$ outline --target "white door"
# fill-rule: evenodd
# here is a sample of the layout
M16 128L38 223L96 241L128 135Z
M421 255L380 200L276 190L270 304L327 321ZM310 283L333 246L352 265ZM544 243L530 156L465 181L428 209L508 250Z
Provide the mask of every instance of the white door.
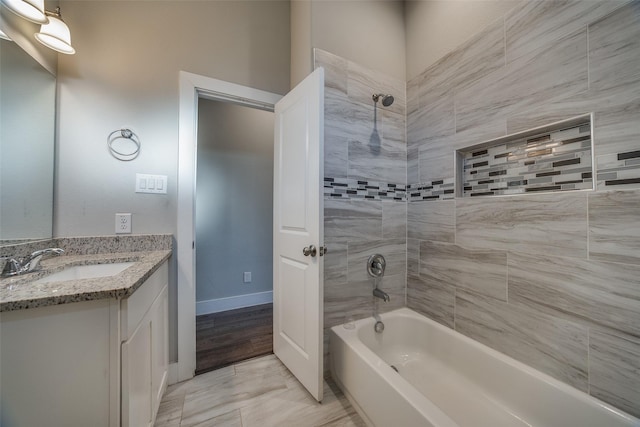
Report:
M318 68L275 105L274 190L274 281L274 353L318 401L322 401L323 393L323 283L322 279L323 213L322 189L323 177L324 76L324 69Z

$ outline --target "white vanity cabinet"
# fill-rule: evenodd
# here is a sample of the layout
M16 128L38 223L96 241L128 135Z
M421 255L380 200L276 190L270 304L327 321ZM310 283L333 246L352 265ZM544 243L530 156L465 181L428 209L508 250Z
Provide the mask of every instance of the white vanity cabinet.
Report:
M152 426L167 383L168 361L168 290L165 276L153 274L137 292L121 302L121 353L122 427Z
M127 427L152 426L167 383L168 361L168 265L166 260L130 297L122 299L101 299L10 311L0 313L0 425L4 427L41 426L54 427L58 426Z

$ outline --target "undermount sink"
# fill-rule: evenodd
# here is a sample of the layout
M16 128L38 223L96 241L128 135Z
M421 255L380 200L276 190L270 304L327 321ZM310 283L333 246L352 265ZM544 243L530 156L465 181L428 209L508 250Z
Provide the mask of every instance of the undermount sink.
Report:
M63 270L44 277L34 282L35 283L46 283L95 278L114 276L114 275L118 274L134 264L136 262L122 262L118 263L111 263L99 264L83 265L68 267Z

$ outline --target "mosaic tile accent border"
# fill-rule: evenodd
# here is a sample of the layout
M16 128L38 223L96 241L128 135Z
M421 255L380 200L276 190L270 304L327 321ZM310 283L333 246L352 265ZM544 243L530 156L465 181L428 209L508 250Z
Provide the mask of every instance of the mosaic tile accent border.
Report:
M455 178L444 178L442 179L434 180L430 182L413 184L408 185L407 191L410 202L440 200L455 199Z
M406 201L406 186L403 184L397 184L346 178L340 178L324 177L324 194L325 198L338 199L353 199Z
M573 125L544 131L534 134L514 135L512 141L507 137L501 138L497 145L457 151L462 158L463 182L462 197L470 197L515 194L535 192L551 192L589 189L593 188L592 142L590 120Z
M640 150L632 151L600 156L597 157L597 190L611 190L629 188L640 188Z

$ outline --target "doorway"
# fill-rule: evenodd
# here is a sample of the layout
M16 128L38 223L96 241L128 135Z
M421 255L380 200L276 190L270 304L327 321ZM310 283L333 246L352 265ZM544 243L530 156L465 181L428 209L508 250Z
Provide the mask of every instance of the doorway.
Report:
M170 366L170 384L193 378L196 368L196 250L195 220L196 198L196 149L198 122L198 106L201 99L225 101L269 111L273 111L275 105L282 97L280 95L187 72L181 71L179 76L180 92L178 178L177 247L176 251L178 268L177 275L178 282L176 315L177 321L177 363Z
M274 154L273 227L273 321L274 353L317 400L321 401L323 396L322 367L322 322L323 304L322 279L324 247L322 228L323 221L322 184L323 180L322 155L324 116L324 69L318 68L283 98L279 95L185 72L180 72L177 249L177 329L178 361L170 367L170 384L192 378L196 369L196 237L195 233L196 187L196 149L198 122L198 105L201 98L252 106L259 109L275 111Z
M198 119L196 163L196 240L196 375L250 358L272 353L273 249L272 227L273 215L273 150L274 112L224 100L201 98L198 102Z

